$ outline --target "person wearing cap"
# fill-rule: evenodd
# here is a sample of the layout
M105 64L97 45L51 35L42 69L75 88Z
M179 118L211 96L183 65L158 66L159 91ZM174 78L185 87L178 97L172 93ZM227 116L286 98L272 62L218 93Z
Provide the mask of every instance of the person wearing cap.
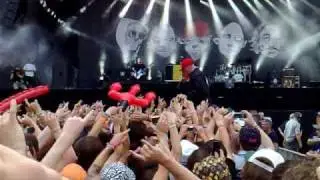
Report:
M270 180L273 172L276 167L285 162L285 160L282 156L282 155L271 149L261 149L257 151L251 156L250 156L244 167L241 175L241 179L244 180Z
M272 118L270 117L264 117L260 122L262 130L269 136L273 143L276 149L278 146L278 136L276 132L272 129Z
M300 127L301 126L298 119L300 118L298 114L299 113L291 113L289 117L289 121L286 123L284 133L284 146L285 148L290 150L297 151L302 148L302 144L301 137L302 133Z
M188 91L188 95L191 100L196 104L198 104L203 100L209 99L210 101L209 94L209 85L205 76L200 70L200 69L195 66L192 59L190 58L185 58L180 63L183 76L184 80L188 81L190 85L190 90Z

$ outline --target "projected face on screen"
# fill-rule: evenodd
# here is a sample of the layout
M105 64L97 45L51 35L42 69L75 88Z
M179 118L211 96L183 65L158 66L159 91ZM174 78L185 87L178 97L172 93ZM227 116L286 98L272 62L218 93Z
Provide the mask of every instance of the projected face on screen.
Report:
M148 27L144 26L138 21L126 18L122 18L119 23L117 27L116 35L116 39L117 43L122 50L132 51L136 51L141 44L146 38L148 33Z
M206 36L202 37L192 36L194 37L187 38L184 40L185 48L186 51L193 60L200 60L203 54L208 52L210 48L210 46L211 36Z
M214 41L218 46L220 53L226 57L227 58L231 58L229 57L234 56L240 52L243 47L245 47L246 43L245 39L244 38L244 34L240 25L237 23L236 23L233 22L224 27L224 28L220 34L219 37L214 39Z
M284 44L284 35L281 30L281 27L280 27L273 25L260 25L255 31L251 40L250 41L252 49L256 54L261 54L266 56L267 57L273 58L279 55L280 51Z
M152 31L150 37L148 48L152 48L155 54L159 55L161 57L167 58L169 57L176 52L176 48L177 48L175 35L173 30L172 27L168 26L166 27L156 26Z

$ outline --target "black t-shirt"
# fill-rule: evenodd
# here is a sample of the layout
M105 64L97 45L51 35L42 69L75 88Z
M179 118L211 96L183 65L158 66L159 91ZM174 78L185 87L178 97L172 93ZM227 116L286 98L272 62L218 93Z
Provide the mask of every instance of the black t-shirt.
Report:
M196 104L198 104L203 100L209 99L210 92L209 88L209 84L208 84L205 76L197 67L190 75L190 91L189 95L191 96L190 99Z
M268 135L272 141L274 143L278 143L279 139L277 134L273 129Z

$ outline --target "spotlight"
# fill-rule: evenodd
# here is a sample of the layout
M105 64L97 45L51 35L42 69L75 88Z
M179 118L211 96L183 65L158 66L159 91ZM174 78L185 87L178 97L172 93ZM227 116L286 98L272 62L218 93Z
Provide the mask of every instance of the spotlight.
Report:
M170 56L170 64L176 64L177 55L175 52L174 54Z
M199 68L202 72L204 68L204 67L206 64L209 54L209 50L205 51L207 52L203 52L202 56L201 56ZM205 48L208 49L210 48Z
M234 11L240 23L244 28L247 32L249 32L253 29L253 25L250 22L247 17L244 16L244 15L233 1L234 0L228 0L228 1L230 5Z
M244 3L248 6L246 7L250 7L249 8L259 20L263 21L263 20L257 9L254 7L253 6L248 0L244 0Z
M306 34L305 30L298 25L295 21L295 20L288 16L277 7L270 1L269 0L265 0L265 2L266 2L281 16L287 23L298 31L301 36L305 36Z
M125 16L133 2L133 0L129 0L128 2L119 14L119 17L122 18Z
M291 57L286 66L286 67L290 67L294 62L302 53L307 51L315 47L319 44L320 40L320 32L317 33L302 40L294 45L293 47L289 48L289 51L287 52L293 52L295 53L291 54Z
M303 3L313 10L315 11L313 12L316 12L319 16L320 14L320 8L312 4L306 0L301 0Z
M214 25L216 32L221 32L222 28L223 30L223 25L219 16L217 12L214 4L212 0L207 1L209 2L209 7L210 7L213 18Z
M102 18L106 18L109 14L113 8L116 4L116 3L120 1L118 0L114 0L108 7L104 12L102 15Z
M170 0L166 0L165 3L163 12L161 20L161 24L164 28L165 27L168 25L169 21L169 16L170 4Z
M150 2L147 8L146 13L146 14L150 14L153 8L155 1L156 0L150 0Z
M256 72L258 72L266 57L266 55L265 54L261 54L258 59L257 62L255 69L256 69Z
M102 49L101 51L99 63L100 73L101 76L103 76L105 72L104 71L105 67L106 55L105 51Z
M265 10L265 9L261 3L260 4L259 0L254 0L254 4L255 4L258 10Z
M144 25L148 24L150 17L151 12L155 3L155 0L150 0L150 2L144 15L141 21L142 24Z
M190 1L188 0L184 0L185 4L186 17L187 23L187 35L189 36L193 36L195 33L193 22L191 9L190 5Z

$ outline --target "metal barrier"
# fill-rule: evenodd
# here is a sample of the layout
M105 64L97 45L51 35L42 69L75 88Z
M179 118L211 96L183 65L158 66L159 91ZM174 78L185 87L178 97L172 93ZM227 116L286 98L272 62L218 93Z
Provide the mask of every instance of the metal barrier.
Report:
M306 155L301 153L290 150L283 148L279 147L277 150L277 152L281 154L285 160L302 160L306 159Z

